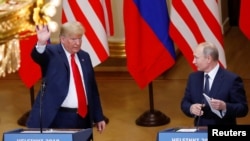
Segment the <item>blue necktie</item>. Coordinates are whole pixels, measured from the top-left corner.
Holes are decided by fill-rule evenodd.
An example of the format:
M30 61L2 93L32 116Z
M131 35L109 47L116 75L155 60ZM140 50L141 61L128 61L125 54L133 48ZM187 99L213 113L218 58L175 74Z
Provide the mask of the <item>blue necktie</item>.
M207 73L205 76L205 80L204 93L208 95L209 93L209 75Z

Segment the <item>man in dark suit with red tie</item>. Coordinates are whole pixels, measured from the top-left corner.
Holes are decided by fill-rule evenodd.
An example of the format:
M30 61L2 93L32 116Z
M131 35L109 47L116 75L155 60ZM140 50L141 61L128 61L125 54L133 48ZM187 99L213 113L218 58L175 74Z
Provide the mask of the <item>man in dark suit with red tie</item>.
M194 57L193 62L197 67L197 71L190 74L187 83L184 96L181 102L181 109L187 116L195 118L194 123L195 126L220 125L237 125L236 118L246 116L248 113L248 105L245 91L242 79L237 75L233 73L228 71L219 64L219 55L217 47L213 43L209 42L200 43L195 49L193 53ZM208 83L205 91L205 77L207 75L208 79L207 83ZM203 94L204 93L209 97L206 101ZM216 112L211 111L212 108ZM211 103L210 107L208 103Z
M89 54L81 49L82 39L86 29L78 22L67 22L61 26L59 38L60 38L60 43L55 45L47 44L51 34L47 26L37 26L36 31L38 40L36 45L32 51L31 55L34 61L39 64L42 70L43 80L43 85L37 96L29 116L27 123L27 127L32 128L40 128L41 126L44 128L76 128L80 129L87 128L92 128L93 124L97 125L97 130L101 133L104 129L106 125L104 117L94 72ZM80 77L81 85L81 96L87 98L80 103L85 108L81 113L80 110L77 93L79 92L75 79ZM79 71L78 77L74 77L74 72L71 66L74 62ZM71 60L71 55L73 56L73 60Z

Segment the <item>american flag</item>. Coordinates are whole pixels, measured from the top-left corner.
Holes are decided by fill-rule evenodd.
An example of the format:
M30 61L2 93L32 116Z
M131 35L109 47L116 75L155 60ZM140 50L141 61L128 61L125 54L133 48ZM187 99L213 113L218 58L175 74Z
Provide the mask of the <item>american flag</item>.
M82 23L86 30L86 32L82 39L83 43L82 44L82 49L88 52L90 55L92 62L92 66L96 66L106 60L109 56L108 40L108 36L113 35L113 24L111 8L111 4L110 0L63 0L62 20L62 24L63 23L67 21L74 21L76 20Z
M193 60L193 49L200 43L204 41L209 41L213 43L218 47L219 53L219 60L221 65L226 69L226 61L224 51L223 35L222 30L221 18L219 10L219 5L217 0L172 0L170 15L171 22L170 25L170 35L178 47L186 58L193 69L196 70L196 68L192 62Z

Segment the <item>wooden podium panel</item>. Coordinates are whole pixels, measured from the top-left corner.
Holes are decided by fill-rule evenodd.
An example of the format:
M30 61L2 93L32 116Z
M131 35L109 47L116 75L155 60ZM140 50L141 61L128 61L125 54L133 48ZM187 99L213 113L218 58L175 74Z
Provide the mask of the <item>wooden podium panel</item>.
M92 129L90 128L88 129L80 129L82 130L74 129L43 129L42 133L40 130L41 129L17 129L10 131L5 132L3 135L3 141L88 141L89 138L92 134Z

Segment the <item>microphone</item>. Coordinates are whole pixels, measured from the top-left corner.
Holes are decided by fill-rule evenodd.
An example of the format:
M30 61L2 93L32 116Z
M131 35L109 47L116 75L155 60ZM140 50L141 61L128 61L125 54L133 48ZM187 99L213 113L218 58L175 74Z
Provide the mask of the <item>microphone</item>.
M43 104L42 101L45 89L46 86L45 77L42 81L41 85L41 89L40 92L41 90L40 103L40 112L39 110L40 114L39 117L40 115L40 133L43 133L42 120L43 122L42 117L42 108Z

